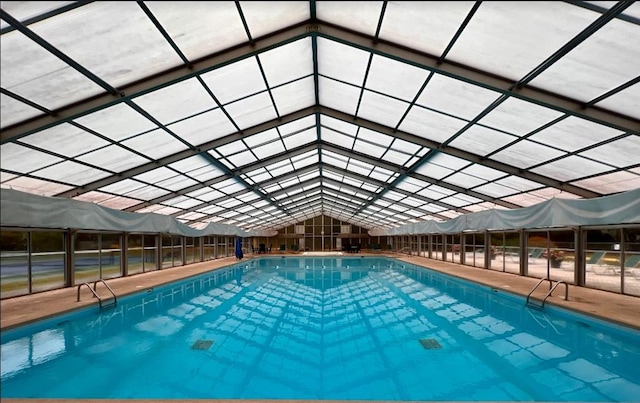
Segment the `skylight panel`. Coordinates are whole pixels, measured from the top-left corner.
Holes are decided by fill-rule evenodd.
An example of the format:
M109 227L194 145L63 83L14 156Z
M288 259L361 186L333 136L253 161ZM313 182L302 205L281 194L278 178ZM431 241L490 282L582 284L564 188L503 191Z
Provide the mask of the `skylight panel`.
M463 193L459 193L455 195L440 200L443 202L454 205L458 207L468 206L469 205L483 202L483 200ZM456 199L456 201L461 204L457 205L450 200Z
M519 191L527 191L539 188L543 186L540 183L516 176L508 176L508 177L497 180L496 183L513 189Z
M226 104L225 108L237 126L241 129L245 129L277 118L276 112L274 108L268 93L264 92L227 105Z
M260 183L267 180L271 179L273 177L263 168L259 168L261 169L255 170L247 174L248 180L254 183Z
M400 61L374 54L367 77L366 86L367 89L374 91L409 102L413 101L429 74L428 71Z
M380 34L380 38L439 57L442 54L471 9L472 5L470 2L421 2L411 3L407 1L388 3L385 12Z
M310 128L310 129L289 135L283 136L283 140L285 147L289 150L291 150L301 146L315 142L317 140L317 136L315 128Z
M278 139L272 142L256 147L252 147L252 150L259 159L266 159L274 156L278 154L283 153L286 151L282 142Z
M0 93L0 104L2 107L0 110L0 128L3 129L14 124L42 114L44 113L38 109L17 100L2 93Z
M9 89L16 94L50 110L54 110L104 92L102 88L49 52L29 39L19 31L15 30L2 35L2 56L0 60L0 71L2 71L2 87ZM50 83L66 83L62 92ZM29 68L24 68L24 61L28 61ZM3 127L6 126L3 118Z
M358 112L358 116L368 120L382 124L388 127L393 128L397 126L409 106L407 102L402 101L380 94L365 90L363 94Z
M618 86L637 78L638 70L628 66L640 66L640 47L631 45L624 37L634 42L638 38L640 31L638 24L634 24L614 18L587 38L568 53L531 81L531 85L544 89L556 92L572 99L587 102ZM591 13L594 17L599 17L599 13Z
M239 200L234 198L229 198L229 199L216 203L218 205L228 209L242 204L243 203Z
M170 192L165 189L161 189L155 186L148 186L143 187L128 191L122 193L124 194L122 195L141 200L152 200L159 197L166 195Z
M178 120L186 118L217 107L214 101L197 79L192 78L146 94L135 98L133 98L133 102L149 113L162 124L169 124Z
M403 153L398 153L394 151L389 150L385 147L381 147L377 145L362 141L358 139L355 142L354 147L354 151L370 156L374 158L382 159L402 165L409 157L409 156Z
M449 54L450 59L482 70L494 72L499 76L510 78L515 81L523 77L583 30L600 15L570 4L561 2L524 2L515 7L509 2L484 2L464 30Z
M210 165L189 171L181 171L193 179L202 182L209 181L221 177L225 175L221 170L214 166Z
M8 13L17 20L23 23L32 18L40 16L56 10L65 6L73 3L73 1L48 1L38 2L8 1L2 2L2 9ZM0 23L0 28L4 29L11 26L3 20Z
M640 187L640 176L629 172L622 171L598 176L574 182L571 184L581 187L603 194L608 194L622 192L635 189Z
M223 156L229 156L229 155L243 151L245 151L247 148L245 144L242 140L237 140L217 147L214 149L218 152Z
M236 129L223 112L219 108L215 110L187 119L169 126L168 129L192 145L200 145L204 143L225 137L225 136L236 132Z
M491 181L506 176L506 173L480 164L472 164L465 168L460 171L460 172L476 177L489 181Z
M413 197L406 197L402 202L413 207L417 207L421 206L426 203L425 202L419 199L417 199Z
M348 162L347 158L338 154L326 150L320 149L321 157L323 162L341 169L346 169Z
M157 126L151 121L124 103L120 103L115 105L75 119L75 122L80 124L115 141L119 141L144 132L155 129Z
M332 130L355 136L361 129L357 125L325 115L320 115L320 120L322 126L331 128Z
M243 138L244 142L246 143L249 148L253 148L257 147L274 142L280 141L280 137L276 128L272 128L254 135L248 136Z
M498 161L521 168L526 168L536 165L563 155L564 153L558 150L536 143L526 140L521 140L513 145L492 155L491 158Z
M284 165L280 164L277 166L268 168L269 172L272 176L277 177L281 175L284 175L293 171L294 171L294 168L290 162L284 160L285 164Z
M487 182L486 180L470 175L460 172L458 172L448 177L443 179L444 182L449 183L469 189L479 185Z
M151 132L137 136L122 142L123 145L135 150L151 159L156 160L179 152L187 149L187 146L165 131L160 129L158 129Z
M341 83L337 81L327 79L321 76L318 80L319 96L320 104L327 107L352 115L354 115L358 106L361 89L357 87Z
M388 190L384 195L384 197L395 201L398 201L403 199L407 197L405 195L392 190Z
M100 205L106 207L119 210L123 210L139 204L140 202L139 200L131 199L123 197L117 197L111 196L111 197L99 202ZM95 192L90 192L93 193Z
M637 116L637 111L640 110L640 83L637 83L629 87L603 99L595 104L595 106L605 108L603 109L611 110L630 117Z
M473 125L450 143L451 146L483 156L487 155L519 139L518 137L507 134L478 125Z
M294 2L288 1L278 1L258 2L245 2L241 3L243 13L246 19L250 31L253 38L259 37L276 30L293 25L310 18L309 4L305 1L298 1Z
M293 80L313 74L313 60L311 47L312 43L311 38L307 37L288 44L280 46L260 54L258 56L264 70L267 82L270 87L274 87Z
M195 212L187 212L187 213L177 216L176 219L181 220L187 221L191 221L199 219L206 216L206 215L201 213Z
M8 180L6 179L8 175L3 172L0 186L3 188L7 188L34 194L45 196L54 196L72 189L72 187L65 185L28 177L14 177L14 179Z
M437 185L432 185L427 188L420 190L418 194L430 199L434 200L438 200L446 196L452 195L457 192Z
M198 189L191 192L185 194L185 196L198 199L206 202L220 198L226 195L210 187L203 187Z
M141 8L134 2L94 2L31 25L31 29L62 52L116 88L163 71L181 64L181 60ZM83 40L77 40L80 32ZM112 21L119 21L116 26Z
M98 190L103 192L117 194L124 194L132 191L136 189L139 189L145 186L144 184L138 181L130 179L123 179L123 180L116 182L100 188Z
M478 123L499 130L519 136L525 135L538 128L562 116L561 112L512 97L510 97L495 108L481 119Z
M499 198L504 197L513 194L517 191L509 187L503 186L497 183L488 183L478 187L473 190L493 197L497 197Z
M216 187L219 190L229 195L246 189L245 186L237 182L237 180L233 178L231 178L217 184Z
M351 159L348 164L346 169L351 172L365 176L369 176L373 167L371 164L366 163L357 160Z
M308 166L316 164L320 161L317 153L318 152L314 150L310 152L303 155L292 158L292 162L295 169L298 170Z
M198 169L203 167L210 166L210 162L206 159L200 155L193 155L195 156L188 157L172 163L168 165L170 167L174 169L179 172L187 173Z
M176 208L162 205L152 205L137 211L139 213L148 213L146 212L167 215L171 215L177 213L178 213L182 210Z
M407 132L426 139L441 143L446 141L460 130L467 125L467 121L429 110L416 105L411 108L399 126L400 130Z
M383 168L375 166L371 172L368 176L372 178L380 181L389 183L395 179L398 175L398 174Z
M245 203L249 203L256 200L260 199L259 195L252 191L249 191L235 196L239 200L240 200ZM253 209L256 207L252 206L250 207Z
M403 180L394 187L404 190L411 193L415 193L422 189L428 185L428 183L418 180L414 178L410 178L408 177Z
M611 170L611 167L598 162L589 160L585 158L571 155L556 161L551 162L536 168L532 169L533 172L548 176L563 181L569 181L577 179Z
M18 141L24 143L60 154L69 157L73 157L96 149L111 144L103 139L77 127L67 123L63 123L43 130L22 138Z
M455 171L448 168L440 165L431 163L431 162L420 164L415 171L417 173L423 175L427 177L436 179L440 179L453 173Z
M163 202L163 204L171 206L182 209L187 209L201 204L203 203L199 200L188 197L182 195L175 198L170 199Z
M382 9L382 3L376 2L363 2L351 1L343 2L319 1L317 4L317 18L323 21L331 22L340 26L347 26L356 31L364 33L368 35L374 35L376 31L377 25Z
M355 140L353 136L334 131L328 128L324 127L321 130L321 140L331 144L334 144L351 150L354 145L354 140Z
M61 158L35 150L13 143L5 143L0 146L0 155L2 155L2 170L7 170L22 173L27 173L58 162L63 160Z
M384 161L396 164L400 166L405 166L406 163L410 156L406 154L389 149L384 155L383 158Z
M418 98L417 104L448 114L467 120L472 120L482 112L494 101L500 97L501 93L474 85L439 74L434 74L425 89Z
M309 77L272 89L272 95L279 114L281 116L295 112L302 108L309 107L315 105L315 90L313 77L309 76Z
M65 161L34 172L32 175L74 185L81 186L111 175L107 172L71 161Z
M77 160L82 161L88 164L96 165L104 169L114 172L121 172L134 167L142 165L150 161L149 159L143 157L133 153L117 145L112 145L91 152L78 157Z
M303 182L319 177L319 170L313 170L313 171L303 175L299 175L298 178L300 182Z
M359 49L324 38L318 37L318 68L319 74L360 87L363 83L365 74L369 59L369 53Z
M176 175L178 176L171 177L154 183L156 186L165 188L170 190L177 191L188 187L197 184L197 182L183 175Z
M603 162L618 167L623 167L640 164L640 136L634 135L629 135L622 138L585 151L580 153L581 156L589 157L597 161Z
M623 132L600 124L573 116L569 116L561 121L536 133L528 138L543 144L550 144L558 148L568 151L575 151L592 145L622 134Z
M197 211L205 214L212 215L224 210L222 207L215 205L210 205L205 207L204 207L197 210Z
M248 58L235 62L201 75L202 79L216 97L220 103L224 105L228 103L260 92L266 90L266 84L260 71L259 66L255 57Z

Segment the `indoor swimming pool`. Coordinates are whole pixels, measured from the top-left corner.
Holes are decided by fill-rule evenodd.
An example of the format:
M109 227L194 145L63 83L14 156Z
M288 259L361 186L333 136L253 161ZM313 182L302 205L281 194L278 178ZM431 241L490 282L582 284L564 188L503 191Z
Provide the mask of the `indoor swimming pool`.
M1 361L1 398L216 399L397 400L479 401L637 401L640 394L640 332L548 305L541 311L524 307L524 298L387 257L319 257L287 256L254 259L119 299L116 307L99 312L96 306L2 332Z

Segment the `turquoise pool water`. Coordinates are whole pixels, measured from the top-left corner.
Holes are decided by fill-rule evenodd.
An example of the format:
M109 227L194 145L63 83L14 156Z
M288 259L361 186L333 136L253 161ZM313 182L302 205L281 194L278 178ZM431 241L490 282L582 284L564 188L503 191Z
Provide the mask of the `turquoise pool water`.
M244 261L234 266L120 299L116 308L100 312L95 307L1 333L1 396L50 398L243 399L334 399L474 401L637 401L640 396L640 332L549 306L542 312L525 308L523 298L387 258L278 257Z

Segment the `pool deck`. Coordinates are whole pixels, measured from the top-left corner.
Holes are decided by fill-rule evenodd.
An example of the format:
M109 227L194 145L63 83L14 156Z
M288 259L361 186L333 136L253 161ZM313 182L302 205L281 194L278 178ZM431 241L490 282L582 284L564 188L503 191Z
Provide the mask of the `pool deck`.
M80 302L77 301L77 287L63 289L6 299L0 302L0 328L3 330L98 303L87 287L81 287ZM616 293L569 285L569 301L564 301L564 288L557 288L553 295L547 299L546 304L557 306L580 312L640 330L640 298ZM445 262L421 257L396 254L361 253L354 256L386 256L399 259L405 262L422 266L454 276L489 286L495 289L519 295L526 296L537 283L539 279ZM120 278L111 279L107 281L111 289L119 296L123 296L234 264L238 262L234 256L220 259ZM2 399L3 403L27 402L32 403L62 403L66 401L100 403L119 403L118 399ZM542 298L546 293L548 287L543 283L532 296ZM198 399L197 403L216 402L238 402L238 400L215 400ZM246 261L252 258L281 256L280 254L254 255L243 260ZM98 294L105 295L104 285L98 284ZM147 402L161 402L158 400L135 400L140 403ZM177 403L188 400L167 400L166 402ZM278 403L294 402L294 400L277 400ZM247 402L265 402L265 400L243 400ZM298 257L302 254L290 255L281 255Z

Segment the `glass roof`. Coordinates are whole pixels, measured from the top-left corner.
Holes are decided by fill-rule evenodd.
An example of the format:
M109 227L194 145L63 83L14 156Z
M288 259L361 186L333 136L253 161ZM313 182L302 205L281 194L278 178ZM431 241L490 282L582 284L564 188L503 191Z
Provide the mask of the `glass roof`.
M323 214L369 229L383 229L426 220L442 221L479 210L523 208L552 198L592 198L640 188L640 16L640 3L634 2L456 2L227 1L143 2L59 2L1 1L1 186L26 192L86 201L125 211L164 213L198 229L213 221L247 229L274 230Z

